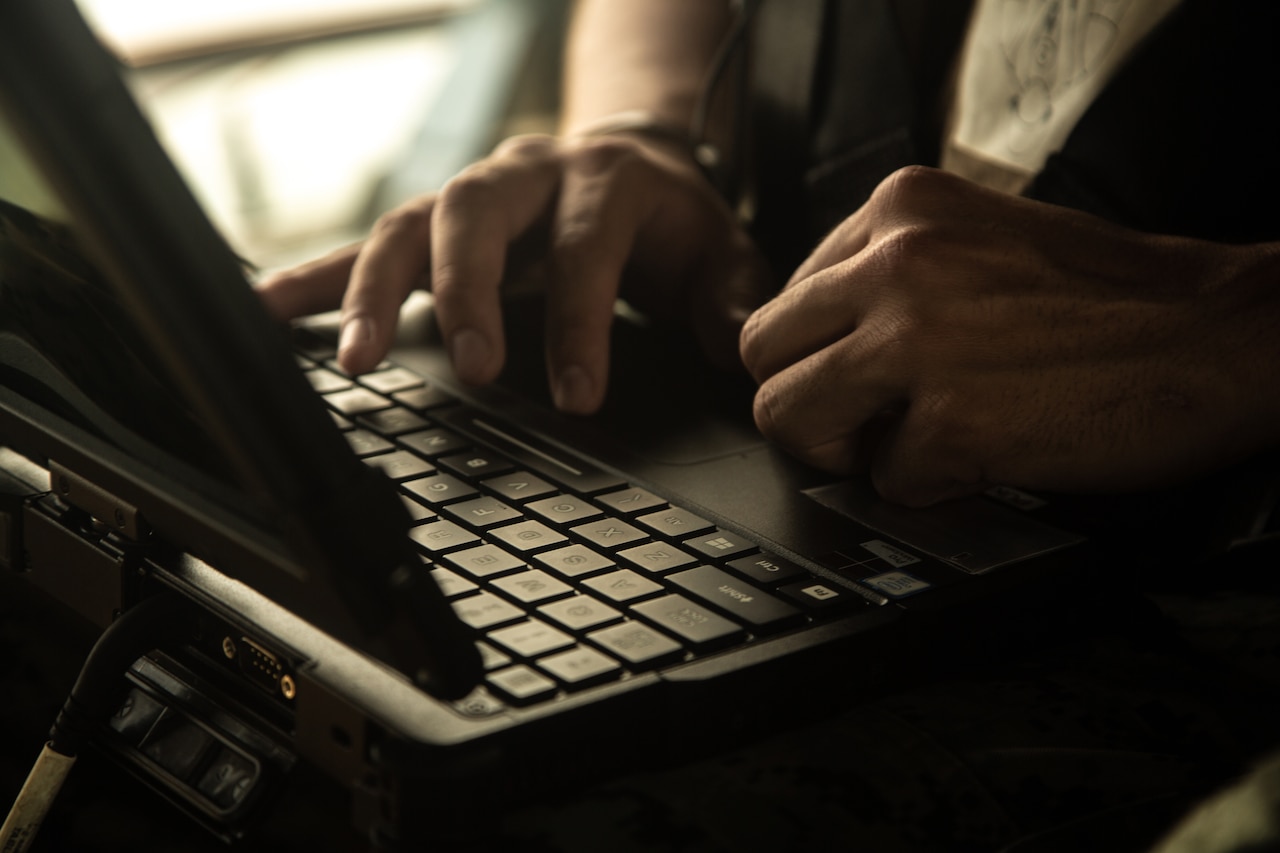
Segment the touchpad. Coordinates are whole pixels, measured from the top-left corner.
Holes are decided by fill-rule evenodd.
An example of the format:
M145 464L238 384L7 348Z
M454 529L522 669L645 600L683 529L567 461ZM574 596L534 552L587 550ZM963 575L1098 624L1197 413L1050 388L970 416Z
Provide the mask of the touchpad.
M883 501L867 481L846 481L805 491L816 501L872 529L889 536L967 572L977 574L1083 542L1083 536L1057 528L986 496L975 496L953 500L922 509L906 508Z

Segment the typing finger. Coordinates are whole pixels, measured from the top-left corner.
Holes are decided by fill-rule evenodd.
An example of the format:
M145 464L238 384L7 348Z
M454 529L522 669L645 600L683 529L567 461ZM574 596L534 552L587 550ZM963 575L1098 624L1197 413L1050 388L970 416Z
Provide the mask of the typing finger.
M430 260L430 222L433 199L427 196L408 203L381 217L353 264L342 305L338 358L343 369L353 373L367 372L378 364L390 348L401 306L412 290L422 285Z
M495 379L505 359L499 292L505 270L507 248L545 214L556 199L560 177L557 153L550 139L539 137L506 142L490 160L469 168L448 183L439 194L431 221L432 285L440 326L458 376L465 382L480 385Z
M755 420L762 433L802 460L826 471L851 472L864 467L887 419L902 409L906 393L902 383L877 365L863 341L856 334L801 360L764 382L757 391L754 407Z
M552 259L554 270L547 317L547 356L553 399L560 410L584 415L595 411L603 401L607 382L610 332L622 271L635 244L637 230L653 208L654 187L644 185L657 177L633 149L615 144L612 140L596 140L579 147L570 157L552 228Z
M814 275L791 285L750 317L742 332L741 347L743 361L756 382L761 382L854 332L860 322L863 309L856 289L849 284L860 272L857 259L851 259L835 266L819 270Z

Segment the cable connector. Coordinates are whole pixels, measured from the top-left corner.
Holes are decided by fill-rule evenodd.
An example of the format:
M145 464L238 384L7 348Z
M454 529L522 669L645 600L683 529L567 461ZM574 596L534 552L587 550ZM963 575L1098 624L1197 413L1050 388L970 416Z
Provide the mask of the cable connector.
M0 853L21 853L28 849L52 804L60 791L76 760L75 756L64 755L54 750L50 744L45 744L0 831Z
M114 713L122 701L125 688L124 674L138 658L179 638L190 623L190 604L175 593L167 592L150 597L127 611L105 630L93 647L51 731L50 739L41 752L0 831L0 853L23 853L29 848L84 745L96 729Z

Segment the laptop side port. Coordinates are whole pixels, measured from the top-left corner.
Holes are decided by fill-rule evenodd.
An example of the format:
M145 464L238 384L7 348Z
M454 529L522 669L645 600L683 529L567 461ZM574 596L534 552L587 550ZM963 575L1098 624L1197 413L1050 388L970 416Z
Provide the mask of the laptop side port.
M124 678L127 691L120 706L95 743L137 777L227 843L237 841L269 813L298 760L284 736L243 705L220 692L169 657L159 653L138 659Z
M244 677L269 695L277 695L287 700L292 700L296 697L297 689L296 681L279 657L258 643L244 636L237 638L227 634L222 641L222 652L227 659L235 662Z

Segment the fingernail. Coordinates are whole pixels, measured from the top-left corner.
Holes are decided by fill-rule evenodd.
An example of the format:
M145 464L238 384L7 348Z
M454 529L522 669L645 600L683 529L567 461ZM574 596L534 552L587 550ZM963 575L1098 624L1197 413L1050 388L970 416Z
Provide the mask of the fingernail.
M373 324L365 317L355 317L343 324L339 337L338 354L339 363L346 369L360 366L361 357L369 344L373 339Z
M594 408L594 383L585 369L577 365L572 365L561 371L556 379L553 390L553 397L556 408L566 412L586 414Z
M474 329L466 328L455 333L450 344L450 354L454 367L460 378L468 382L477 383L483 379L491 356L491 350L485 338Z

